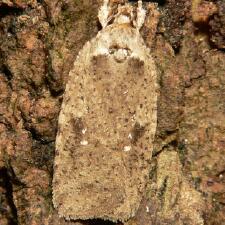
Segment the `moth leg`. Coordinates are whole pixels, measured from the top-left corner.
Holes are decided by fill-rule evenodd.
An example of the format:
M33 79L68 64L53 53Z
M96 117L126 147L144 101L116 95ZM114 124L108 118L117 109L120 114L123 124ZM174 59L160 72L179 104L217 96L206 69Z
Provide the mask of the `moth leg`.
M142 0L138 0L137 14L136 27L137 30L141 30L139 29L143 26L145 19L146 15L146 11L143 7L142 2Z
M101 22L102 28L105 28L110 20L109 17L111 7L109 5L109 0L104 0L103 3L103 4L100 8L98 13L98 17L100 24Z

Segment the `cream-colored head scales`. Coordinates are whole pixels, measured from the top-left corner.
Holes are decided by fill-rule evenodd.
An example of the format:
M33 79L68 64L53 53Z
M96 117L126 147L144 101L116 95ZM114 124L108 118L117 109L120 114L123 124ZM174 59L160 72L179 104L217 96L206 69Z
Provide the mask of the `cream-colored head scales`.
M108 24L110 20L112 20L113 17L115 20L114 22L121 24L124 23L133 22L137 30L139 30L143 25L145 20L146 12L142 5L142 0L138 0L137 15L136 21L134 21L133 8L130 4L120 5L118 7L118 11L116 15L111 15L111 8L109 2L109 0L104 0L103 3L103 4L100 8L98 15L99 21L104 29Z

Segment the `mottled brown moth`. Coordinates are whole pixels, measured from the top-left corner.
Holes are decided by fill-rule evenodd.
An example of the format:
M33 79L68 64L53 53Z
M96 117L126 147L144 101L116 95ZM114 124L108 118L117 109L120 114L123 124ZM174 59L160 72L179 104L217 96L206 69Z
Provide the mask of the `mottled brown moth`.
M86 43L75 60L74 66L70 73L64 96L58 123L58 133L56 139L56 154L54 164L53 191L53 203L60 216L69 219L85 219L98 218L116 221L124 221L135 215L141 201L147 183L156 125L157 91L157 75L155 63L139 32L145 19L145 11L142 7L142 1L138 1L138 6L134 14L134 7L129 4L119 5L116 15L111 17L109 3L105 0L99 11L99 19L103 28L94 39Z

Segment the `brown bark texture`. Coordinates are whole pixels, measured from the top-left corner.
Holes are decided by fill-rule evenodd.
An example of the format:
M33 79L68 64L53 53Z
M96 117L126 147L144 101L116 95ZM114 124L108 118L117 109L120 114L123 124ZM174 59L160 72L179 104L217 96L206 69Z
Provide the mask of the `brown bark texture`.
M125 225L178 225L219 225L224 224L225 218L225 57L225 0L168 0L167 1L145 1L144 5L150 9L141 33L155 60L159 75L160 95L158 99L157 128L147 190L138 211L134 217L123 223ZM59 217L52 203L52 180L57 122L66 82L76 56L86 42L96 35L100 27L97 16L102 0L0 0L0 225L110 225L120 224L96 219L83 221L67 221ZM149 2L158 3L158 8L152 5L148 6ZM119 0L113 0L112 4L118 4ZM133 5L136 1L130 1Z

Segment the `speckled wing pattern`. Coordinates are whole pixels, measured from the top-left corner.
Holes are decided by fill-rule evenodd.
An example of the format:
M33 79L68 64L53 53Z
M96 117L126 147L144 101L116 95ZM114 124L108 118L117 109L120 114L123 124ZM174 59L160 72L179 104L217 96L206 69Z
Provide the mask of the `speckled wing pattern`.
M66 88L59 118L58 134L56 140L56 153L54 165L53 190L53 203L60 216L70 219L85 219L98 218L116 221L124 221L135 215L143 195L147 183L156 125L157 89L157 81L155 64L138 31L127 23L120 25L111 25L100 31L96 37L85 45L79 54L69 75L69 79Z

